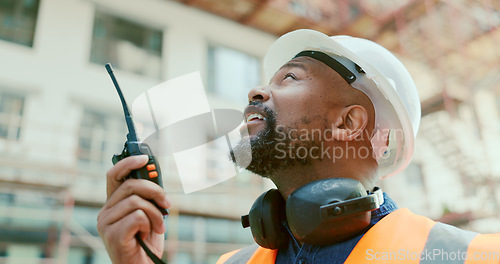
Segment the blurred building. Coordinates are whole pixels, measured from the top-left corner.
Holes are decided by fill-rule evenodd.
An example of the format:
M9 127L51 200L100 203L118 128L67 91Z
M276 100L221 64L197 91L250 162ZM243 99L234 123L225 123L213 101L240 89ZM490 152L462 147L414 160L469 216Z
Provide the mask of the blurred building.
M48 263L110 263L96 230L97 213L105 200L105 173L111 166L112 154L121 152L125 140L126 129L120 102L104 66L108 61L113 64L117 77L130 104L137 95L165 80L196 71L201 71L212 108L226 108L243 109L248 90L261 82L260 60L275 36L227 20L174 2L155 0L147 1L13 0L0 2L0 253L0 263L39 263L42 257ZM165 186L176 205L167 220L169 233L166 249L170 263L213 263L220 254L252 242L250 231L241 229L238 216L247 212L256 196L266 188L260 178L246 174L200 192L184 195L172 160L162 160Z
M499 151L500 113L500 52L496 47L500 40L500 6L496 1L450 0L359 1L253 0L143 0L1 0L0 5L0 263L66 263L110 263L95 227L97 214L105 199L105 172L111 165L110 156L121 151L126 132L120 103L103 65L111 61L129 103L142 92L165 80L200 70L212 108L244 108L247 90L263 81L260 64L265 51L277 36L298 28L314 28L329 34L346 34L373 39L396 53L414 75L422 100L423 117L413 162L402 175L383 180L382 187L402 206L424 215L473 230L488 232L500 232L498 188L500 175ZM172 263L214 263L219 255L252 242L250 232L240 228L239 216L247 212L255 198L271 185L258 177L243 173L228 181L199 192L184 196L173 160L163 160L164 184L176 205L167 220L166 258Z

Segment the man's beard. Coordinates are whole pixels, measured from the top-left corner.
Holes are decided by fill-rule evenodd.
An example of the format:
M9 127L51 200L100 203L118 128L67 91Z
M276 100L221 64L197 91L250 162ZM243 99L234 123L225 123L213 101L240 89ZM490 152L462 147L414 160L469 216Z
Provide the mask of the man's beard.
M297 128L287 127L281 126L277 127L276 122L276 115L273 110L265 106L260 102L253 101L249 105L254 105L263 109L266 116L265 123L265 127L249 140L242 140L231 150L229 154L233 162L238 166L262 176L268 178L275 174L279 171L288 168L307 164L311 161L309 156L303 157L292 157L288 155L284 155L284 151L288 150L288 147L296 148L299 146L309 148L317 144L311 141L305 141L293 140L287 136L282 135L290 135L289 131L293 129L297 132Z

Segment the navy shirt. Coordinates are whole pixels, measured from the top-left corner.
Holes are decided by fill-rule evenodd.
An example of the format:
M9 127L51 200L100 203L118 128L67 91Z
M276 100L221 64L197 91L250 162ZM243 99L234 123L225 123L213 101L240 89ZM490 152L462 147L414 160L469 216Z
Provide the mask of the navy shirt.
M346 241L327 246L315 246L307 244L299 245L293 238L289 240L288 248L278 250L278 252L275 264L288 264L292 263L297 264L325 263L338 264L343 264L358 242L364 234L358 236ZM384 217L398 208L394 201L386 194L384 192L384 202L379 209L372 212L370 225L373 226Z

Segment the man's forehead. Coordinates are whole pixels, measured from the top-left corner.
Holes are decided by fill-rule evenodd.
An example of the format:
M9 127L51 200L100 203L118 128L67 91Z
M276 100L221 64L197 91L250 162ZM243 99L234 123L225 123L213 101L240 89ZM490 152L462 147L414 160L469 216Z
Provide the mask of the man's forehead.
M312 58L306 57L296 57L298 58L293 58L293 59L285 63L278 71L284 69L292 68L296 67L301 68L306 71L310 69L310 65L316 63L320 63L320 62Z

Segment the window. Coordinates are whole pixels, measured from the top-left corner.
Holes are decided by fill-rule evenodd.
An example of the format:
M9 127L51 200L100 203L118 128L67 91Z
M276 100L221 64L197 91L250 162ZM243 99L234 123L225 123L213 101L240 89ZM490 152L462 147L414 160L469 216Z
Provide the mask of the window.
M228 158L229 148L227 144L227 141L223 140L218 140L212 135L207 135L207 139L206 168L207 176L206 174L208 180L216 180L220 178L221 171L224 169L225 163L221 163L221 158L227 160Z
M90 61L99 64L111 63L117 68L143 75L155 78L160 78L161 74L162 36L162 31L149 28L143 25L123 19L114 17L97 11L95 17L91 53Z
M111 161L112 155L120 152L126 139L125 124L119 121L123 120L118 118L113 118L103 113L93 110L85 109L82 117L79 135L79 141L77 154L80 164L97 166L102 165L109 165Z
M259 59L239 51L219 46L210 46L208 49L208 91L222 98L234 101L239 103L246 104L248 91L255 86L259 85L261 81L260 74L260 64Z
M22 120L23 116L24 105L25 99L23 95L13 93L5 92L0 92L0 138L11 140L19 140L21 133Z
M33 42L39 6L39 0L0 0L0 39L9 41L30 47L33 47Z
M178 228L172 233L167 233L167 238L172 239L179 240L178 247L174 251L176 252L174 258L176 263L215 263L220 255L227 252L225 248L230 247L235 244L245 245L253 243L253 239L250 230L241 228L241 222L236 220L231 220L219 218L180 214L166 218L166 226L170 226L169 221L173 221ZM167 232L174 231L168 228Z
M230 243L249 244L253 243L251 235L250 230L241 228L241 222L239 221L230 220L213 218L205 218L206 224L205 233L206 231L206 238L207 242L212 243Z

